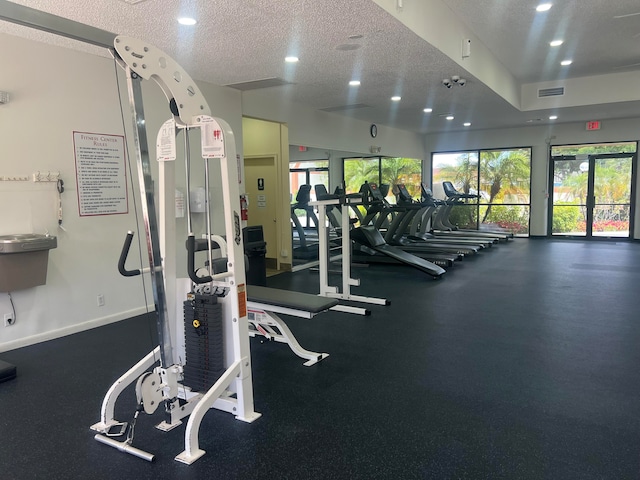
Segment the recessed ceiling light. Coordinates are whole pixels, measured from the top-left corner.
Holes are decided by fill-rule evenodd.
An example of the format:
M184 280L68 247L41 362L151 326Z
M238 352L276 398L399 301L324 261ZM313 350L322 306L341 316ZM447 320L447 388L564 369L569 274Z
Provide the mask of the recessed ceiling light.
M470 122L466 122L462 125L466 127L472 126L471 125L471 123Z
M349 83L350 86L360 86L361 84L362 83L358 80L351 80Z
M390 100L397 102L401 100L401 97L399 96L394 96L390 98L392 99Z
M197 23L195 19L190 17L182 17L177 20L179 24L187 26L192 26L196 24Z
M544 3L542 4L541 4L536 7L536 11L541 12L548 11L552 6L552 4L550 3Z
M446 117L447 118L445 119L450 121L454 119L455 117L453 115L449 115Z
M555 47L559 46L563 44L563 40L554 40L550 42L550 46Z
M563 60L562 62L561 60L561 65L563 66L567 66L572 64L572 60Z
M286 58L285 56L285 61L289 63L295 63L299 61L299 58L294 56L287 56Z
M431 108L426 108L422 110L424 111L422 112L426 113L430 113L434 110Z
M551 115L550 117L549 115L549 120L555 120L559 117L556 115Z

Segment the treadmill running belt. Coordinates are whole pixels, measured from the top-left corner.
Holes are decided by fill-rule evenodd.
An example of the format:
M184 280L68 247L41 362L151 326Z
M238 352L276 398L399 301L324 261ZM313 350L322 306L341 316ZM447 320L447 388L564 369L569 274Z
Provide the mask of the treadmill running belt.
M378 230L371 226L362 226L351 231L351 238L355 241L375 251L429 274L435 278L442 276L446 271L442 268L428 261L387 244Z

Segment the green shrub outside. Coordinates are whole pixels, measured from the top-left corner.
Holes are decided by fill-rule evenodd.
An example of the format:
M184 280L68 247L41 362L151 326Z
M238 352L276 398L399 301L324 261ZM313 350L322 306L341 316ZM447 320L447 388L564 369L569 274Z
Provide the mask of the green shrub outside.
M565 233L574 231L578 231L578 223L582 218L580 207L575 205L567 206L562 206L566 204L559 202L553 206L560 206L562 208L554 208L552 230L553 233Z
M489 215L485 223L493 223L514 233L522 234L523 233L528 233L528 227L529 221L527 209L514 206L492 205Z
M449 222L461 228L470 228L474 229L477 228L476 205L462 205L458 206L454 206L451 210L449 216Z

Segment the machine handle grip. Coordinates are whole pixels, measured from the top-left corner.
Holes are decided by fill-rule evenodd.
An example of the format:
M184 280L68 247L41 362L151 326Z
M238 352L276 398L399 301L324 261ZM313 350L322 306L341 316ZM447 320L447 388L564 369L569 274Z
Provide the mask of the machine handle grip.
M132 241L134 234L130 230L127 234L120 256L118 264L118 269L120 274L126 277L136 276L141 274L141 270L138 269L134 270L127 270L125 267L126 260L129 252Z
M196 284L201 284L210 282L213 280L211 276L199 277L196 275L195 262L195 236L192 234L188 236L186 244L188 255L187 262L187 266L188 274L191 280Z

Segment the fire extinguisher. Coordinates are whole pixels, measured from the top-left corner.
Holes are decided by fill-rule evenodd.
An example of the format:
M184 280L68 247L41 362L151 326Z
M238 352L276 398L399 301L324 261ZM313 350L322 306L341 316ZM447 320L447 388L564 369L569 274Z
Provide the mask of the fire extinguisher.
M248 220L248 202L247 198L245 194L241 194L240 197L241 220L246 221Z

